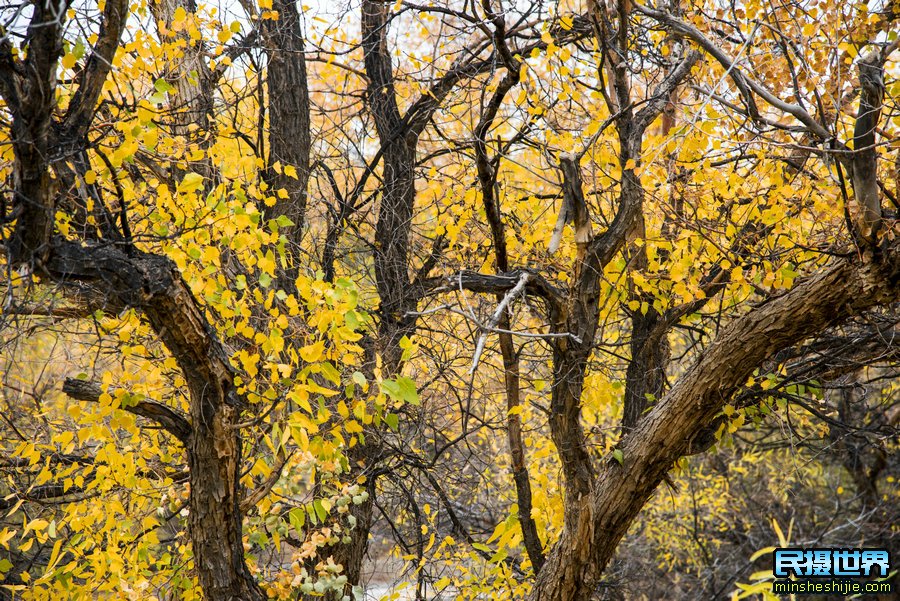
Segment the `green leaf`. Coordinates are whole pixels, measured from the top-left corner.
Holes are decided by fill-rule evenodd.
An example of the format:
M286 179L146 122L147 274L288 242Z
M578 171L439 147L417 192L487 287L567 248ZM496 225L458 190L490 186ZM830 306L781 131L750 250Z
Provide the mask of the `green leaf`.
M358 316L357 312L355 310L351 310L346 312L344 317L346 322L347 326L353 330L358 329L362 324L362 323Z
M313 507L317 516L319 519L319 521L324 523L327 517L328 513L326 509L323 505L322 501L317 499L313 503Z
M329 362L325 361L318 364L322 375L331 382L337 385L341 385L341 379L339 371Z
M282 228L287 227L294 226L295 224L290 218L285 215L281 215L275 219L278 226Z
M613 458L621 465L624 465L624 455L621 449L615 449L612 453Z
M289 520L296 533L301 534L306 518L306 512L301 508L298 507L293 509L289 513Z
M154 87L159 94L164 94L174 90L174 87L164 80L165 79L159 78L154 83Z
M416 390L415 383L408 377L401 376L393 380L383 380L382 387L385 393L395 400L415 405L420 405L419 397Z
M500 549L488 560L492 563L499 563L506 559L508 555L507 549Z
M392 430L397 431L399 423L399 419L397 414L389 413L384 416L384 420Z
M75 58L79 60L84 57L86 50L85 44L82 39L79 39L73 49L72 53L75 57Z

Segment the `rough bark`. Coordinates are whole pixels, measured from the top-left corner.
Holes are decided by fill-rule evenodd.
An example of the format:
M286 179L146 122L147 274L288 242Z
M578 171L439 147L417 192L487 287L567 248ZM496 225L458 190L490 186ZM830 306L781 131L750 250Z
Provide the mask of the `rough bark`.
M62 122L54 122L56 65L62 46L63 15L52 12L48 3L36 3L31 26L29 51L24 63L12 58L8 44L0 48L0 90L13 117L17 224L9 243L12 269L31 264L35 274L72 292L74 300L101 300L103 309L117 313L127 307L137 308L175 359L185 377L190 397L190 424L165 407L148 404L135 410L168 424L185 442L190 470L190 532L198 578L207 598L245 601L265 598L244 563L239 484L241 443L238 429L232 427L243 404L236 390L227 352L220 344L201 307L171 261L163 257L107 243L74 242L53 236L55 196L50 184L52 165L47 151L52 144L81 153L108 70L103 63L114 55L126 18L124 2L107 2L101 33L81 79L79 91Z
M648 407L662 396L666 383L666 369L669 359L669 345L666 335L667 329L660 324L662 317L651 305L646 313L641 313L640 309L632 314L631 359L626 370L622 425L624 432L630 431L639 421Z
M154 421L184 444L187 445L191 434L191 426L185 416L179 411L156 401L148 400L140 400L121 408L134 414ZM103 393L102 387L95 382L68 378L63 383L62 391L74 399L94 402L98 402Z
M554 347L554 389L551 404L551 430L561 458L566 484L565 527L535 584L529 599L547 601L590 598L621 537L676 460L691 451L693 440L712 424L721 408L758 365L778 351L860 311L898 300L898 261L893 250L881 254L867 254L864 262L842 261L817 273L785 294L733 322L703 354L701 358L643 419L639 420L619 448L621 462L611 456L599 468L595 479L583 457L578 407L587 352L569 346L569 341L561 337ZM733 66L733 61L695 29L670 15L638 6L639 11L659 21L675 33L690 37L727 68L745 98L750 114L755 114L753 92L775 107L794 116L815 135L823 139L829 136L801 107L783 102ZM589 274L604 263L589 269L575 265L578 282L571 287L565 313L566 323L556 331L576 333L579 338L596 330L595 316L588 307L596 308ZM620 139L620 159L637 158L643 129L656 116L644 109L634 118L625 107L617 126ZM630 181L627 169L623 175L618 221L630 196L640 205L642 189L637 177ZM628 107L630 103L626 80L614 68L613 87L618 101L615 106ZM623 16L617 32L610 32L608 23L598 29L613 52L627 25ZM623 242L606 232L595 238L592 245L605 238L615 247ZM572 308L581 313L574 320Z
M395 372L400 362L399 339L411 332L414 320L406 315L414 310L416 298L410 294L409 263L409 241L415 197L415 152L416 136L407 126L399 111L394 84L391 56L387 46L386 33L390 5L372 0L362 2L362 40L365 68L369 81L365 100L374 119L383 154L382 188L375 233L375 264L376 284L380 298L378 343L385 365L390 373Z
M566 527L538 577L529 599L547 601L589 599L622 536L676 460L686 453L695 434L708 424L757 366L778 351L855 314L900 299L900 260L893 254L882 263L840 262L797 285L790 291L736 320L722 332L692 367L638 425L621 446L623 465L610 458L603 464L582 506L589 518L578 522L579 529Z
M580 421L581 397L587 365L593 347L599 316L600 279L604 268L625 245L639 225L644 195L643 187L633 168L623 168L617 213L607 230L588 239L590 217L586 207L576 157L562 156L561 161L564 189L571 198L576 234L577 254L568 293L558 316L551 318L551 331L556 334L569 334L553 338L553 386L551 397L549 424L552 438L559 454L566 486L564 538L583 539L593 527L586 500L591 490L594 473ZM696 52L688 52L652 94L652 98L636 115L631 109L627 82L624 76L618 77L615 86L622 111L617 126L620 144L619 159L623 167L639 161L641 141L646 128L664 109L671 90L681 83L699 57Z
M238 600L264 599L264 595L249 572L244 559L239 479L241 459L241 443L238 429L234 427L244 402L237 393L227 353L218 341L199 305L171 261L163 257L137 251L127 254L111 246L87 246L55 239L41 275L65 286L88 286L107 299L107 310L118 311L125 307L138 308L179 365L189 389L191 434L186 442L190 479L189 529L198 577L205 594L209 599Z
M26 33L27 55L24 61L14 59L8 36L4 36L0 49L0 81L3 97L12 115L11 138L16 159L13 170L14 205L19 214L9 248L10 258L15 263L35 261L40 262L46 254L55 219L55 199L51 191L52 180L47 165L51 140L52 110L56 103L57 63L63 49L61 35L68 3L56 4L49 2L40 2L33 5L33 14Z

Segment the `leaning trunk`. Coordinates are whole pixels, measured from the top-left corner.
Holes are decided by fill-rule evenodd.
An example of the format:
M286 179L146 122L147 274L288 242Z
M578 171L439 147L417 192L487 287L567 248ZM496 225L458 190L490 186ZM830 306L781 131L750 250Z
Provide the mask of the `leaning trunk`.
M877 263L856 264L844 261L796 286L790 292L758 308L731 324L703 354L701 358L639 423L620 447L622 463L611 457L604 462L592 491L581 512L586 523L578 522L579 531L567 527L549 555L529 597L530 601L565 601L588 600L598 583L600 575L611 559L620 540L676 460L686 454L696 433L712 421L724 405L759 365L777 352L851 316L878 305L896 301L900 296L900 260L892 255Z

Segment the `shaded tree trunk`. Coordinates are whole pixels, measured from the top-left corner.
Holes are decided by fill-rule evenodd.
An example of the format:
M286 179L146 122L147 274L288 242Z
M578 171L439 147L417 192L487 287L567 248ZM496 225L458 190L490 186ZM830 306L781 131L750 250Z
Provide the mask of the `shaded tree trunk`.
M362 40L365 68L369 79L366 97L367 105L374 119L383 154L383 182L375 232L375 273L380 302L378 314L378 346L388 373L395 373L400 364L400 339L411 332L416 321L406 313L415 309L417 298L411 293L409 274L409 241L415 197L415 152L416 136L410 132L399 111L395 92L391 57L387 47L386 32L390 5L372 0L364 0L362 7Z
M198 579L208 599L252 601L265 598L244 562L239 485L241 442L235 423L244 402L237 393L228 356L172 260L117 245L74 242L53 236L55 193L50 184L52 167L47 149L53 145L85 153L86 136L127 17L124 1L106 3L101 31L81 77L79 90L60 121L54 121L56 62L62 47L64 16L51 13L48 4L36 4L30 30L34 36L24 65L11 55L8 43L0 47L0 90L13 116L16 198L27 199L15 208L20 214L10 243L12 268L31 263L37 275L74 292L75 300L96 299L104 310L116 315L128 306L141 310L146 320L175 359L184 376L190 393L190 433L186 440L191 485L189 527ZM173 434L185 441L184 423L172 427Z
M287 197L282 199L275 191L276 201L273 206L264 208L267 220L286 215L294 224L278 228L286 236L289 255L294 263L282 277L285 290L293 290L297 272L296 261L305 221L311 145L310 126L310 105L303 35L297 4L289 0L274 0L272 7L280 15L278 20L262 19L265 48L268 56L267 79L269 125L268 134L269 150L267 180L273 191L285 190ZM297 171L295 176L288 174L285 167L292 167Z
M217 170L209 159L208 152L215 138L214 101L215 78L206 59L206 43L201 39L195 40L185 31L175 31L175 17L177 9L182 8L190 18L194 18L198 5L192 0L153 0L148 4L156 21L158 34L162 40L173 37L181 40L184 46L181 56L169 62L164 76L167 82L174 87L175 94L170 96L169 106L171 110L169 125L173 135L188 141L202 151L203 157L188 160L188 170L204 176L207 189L217 181ZM179 178L183 175L176 170Z

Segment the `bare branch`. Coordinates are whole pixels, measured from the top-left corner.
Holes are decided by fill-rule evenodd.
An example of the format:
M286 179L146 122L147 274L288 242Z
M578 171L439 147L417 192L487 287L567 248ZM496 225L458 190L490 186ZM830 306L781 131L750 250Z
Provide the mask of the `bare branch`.
M503 315L511 303L518 295L522 294L530 276L529 272L523 272L520 277L519 281L502 299L494 313L490 318L477 342L471 366L469 370L470 375L476 370L486 341L488 331L493 331L499 323Z
M163 404L152 400L138 400L120 408L123 410L147 418L157 423L164 429L186 445L191 435L192 429L186 417L182 413ZM98 402L103 392L102 388L97 382L67 378L63 384L62 391L70 397L76 400Z
M829 140L833 135L811 116L803 107L783 101L776 96L764 86L745 74L725 52L705 36L695 27L663 11L655 10L635 3L634 8L639 12L653 19L674 31L689 38L695 42L724 67L741 92L747 102L752 115L756 119L758 115L753 102L751 91L757 94L772 106L795 117L799 121L812 133L822 140Z

